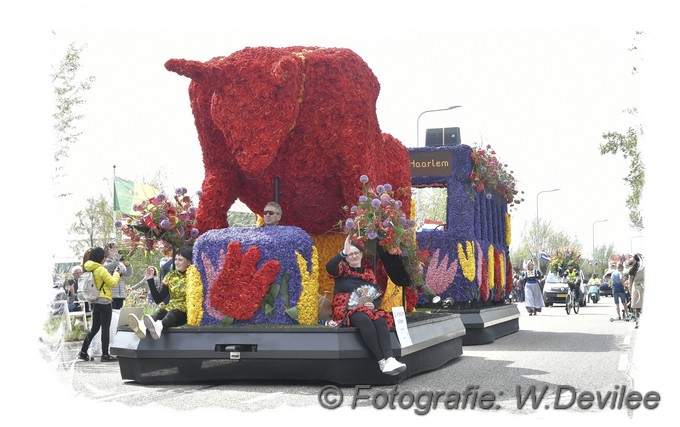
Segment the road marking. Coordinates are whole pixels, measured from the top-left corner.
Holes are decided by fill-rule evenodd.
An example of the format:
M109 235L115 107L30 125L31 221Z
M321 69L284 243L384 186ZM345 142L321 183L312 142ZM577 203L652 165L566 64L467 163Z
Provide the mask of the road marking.
M626 371L628 366L628 355L626 354L621 354L619 358L618 369L620 371Z

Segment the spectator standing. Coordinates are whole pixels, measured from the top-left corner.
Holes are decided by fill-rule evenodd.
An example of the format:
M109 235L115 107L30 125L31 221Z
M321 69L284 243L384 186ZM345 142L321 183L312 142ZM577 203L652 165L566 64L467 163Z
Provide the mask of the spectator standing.
M627 272L629 276L630 289L631 297L631 308L635 314L636 322L636 328L638 327L644 298L644 266L642 254L636 253L627 262L628 269Z
M619 305L623 306L623 314L626 318L628 313L627 304L627 299L624 286L623 273L623 263L619 262L617 265L617 271L613 272L611 276L612 293L616 307L617 316L620 321L621 317L621 309Z
M518 273L514 277L514 287L516 291L517 299L520 302L524 302L525 298L524 291L524 282Z
M146 270L152 270L153 274L151 278L147 280L146 275L136 284L131 287L131 290L142 288L147 289L147 294L146 299L148 303L154 303L153 297L151 291L149 287L154 285L159 294L162 289L162 285L159 279L158 274L157 268L153 266L148 266Z
M112 293L113 300L112 305L112 309L121 309L127 296L127 281L133 274L133 268L126 256L122 255L120 259L120 264L122 264L121 270L121 276L119 281L117 285L113 288Z
M106 259L104 265L110 275L119 270L121 278L128 277L132 274L128 274L127 267L122 261L123 259L117 247L116 243L112 242L105 245ZM117 285L112 290L112 309L118 309L122 308L126 295L125 280L119 280ZM127 263L128 267L130 265L128 261Z
M95 335L102 329L101 337L102 345L102 351L101 362L105 362L116 361L117 359L109 354L109 350L110 328L112 316L112 289L118 282L121 274L117 268L111 276L103 264L106 257L106 253L104 249L100 247L95 248L87 251L83 259L83 264L84 270L93 272L95 285L100 291L99 296L93 305L92 312L92 327L85 339L77 358L86 362L91 360L87 352L90 344Z
M160 269L159 275L159 279L161 283L169 272L174 269L174 248L172 247L165 248L163 253L164 255L161 259L159 263ZM164 304L168 304L170 296L168 294L163 301Z
M173 255L173 247L164 247L163 250L163 255L159 262L160 272L159 279L162 281L164 277L171 269L174 262Z

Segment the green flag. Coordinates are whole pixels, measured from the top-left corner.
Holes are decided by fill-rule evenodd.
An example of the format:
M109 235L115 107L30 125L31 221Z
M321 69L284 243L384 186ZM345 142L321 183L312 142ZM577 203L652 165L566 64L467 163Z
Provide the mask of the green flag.
M152 186L145 184L137 183L119 178L115 176L114 185L114 211L129 215L134 213L132 207L133 205L154 197L160 192Z

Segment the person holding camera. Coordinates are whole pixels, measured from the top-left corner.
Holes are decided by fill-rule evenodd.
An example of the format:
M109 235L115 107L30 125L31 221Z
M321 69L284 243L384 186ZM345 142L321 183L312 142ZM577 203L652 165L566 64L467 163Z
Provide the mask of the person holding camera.
M92 327L90 331L83 342L81 349L78 355L79 360L87 361L91 360L87 352L92 340L101 328L102 353L101 362L107 362L116 361L117 359L109 354L110 327L112 316L112 289L118 282L120 278L120 268L116 268L112 275L109 272L103 265L106 255L105 250L100 247L96 247L85 252L83 259L83 269L87 272L93 272L95 286L100 290L99 296L95 301L92 308Z
M104 264L107 270L111 275L117 269L120 273L120 279L117 285L112 290L112 309L119 309L123 306L126 295L126 278L132 276L133 272L132 266L128 260L120 252L115 242L111 242L105 246L106 256L106 261Z

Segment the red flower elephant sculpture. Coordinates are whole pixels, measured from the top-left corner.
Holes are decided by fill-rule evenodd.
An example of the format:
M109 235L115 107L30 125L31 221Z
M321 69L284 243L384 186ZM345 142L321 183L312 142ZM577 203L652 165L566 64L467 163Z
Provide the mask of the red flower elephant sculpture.
M400 198L407 216L410 210L410 166L407 148L391 135L381 133L375 110L380 87L377 79L365 62L351 50L339 48L293 47L282 48L258 47L241 50L227 57L217 57L205 62L171 58L164 66L169 70L190 78L189 95L203 155L205 174L197 217L197 227L201 232L227 227L227 210L238 197L253 211L260 214L265 204L274 199L275 178L278 178L279 200L283 210L282 225L296 225L311 234L322 234L334 228L345 215L341 207L355 205L361 190L360 175L368 175L373 183L389 183L396 189L405 189Z

